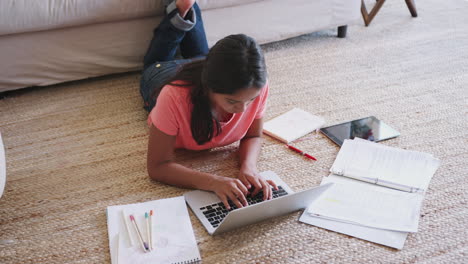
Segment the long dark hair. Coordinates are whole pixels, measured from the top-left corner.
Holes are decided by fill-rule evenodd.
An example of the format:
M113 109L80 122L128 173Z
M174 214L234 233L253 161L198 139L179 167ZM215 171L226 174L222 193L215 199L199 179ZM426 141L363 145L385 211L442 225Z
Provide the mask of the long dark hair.
M193 106L191 121L191 130L194 140L200 145L209 141L215 136L221 133L221 127L219 121L212 115L212 107L209 95L210 92L224 94L234 94L240 90L253 87L260 89L266 84L267 75L264 57L260 47L254 39L243 34L226 36L216 43L210 50L205 59L200 59L183 65L176 74L168 83L175 86L182 86L191 87L190 99Z

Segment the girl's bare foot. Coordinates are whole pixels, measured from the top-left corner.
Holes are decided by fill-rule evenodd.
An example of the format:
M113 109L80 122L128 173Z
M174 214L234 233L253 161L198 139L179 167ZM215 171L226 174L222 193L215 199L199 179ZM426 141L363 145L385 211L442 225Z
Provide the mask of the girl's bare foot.
M185 17L192 6L194 5L195 1L196 0L176 0L176 6L178 9L179 15L183 18Z

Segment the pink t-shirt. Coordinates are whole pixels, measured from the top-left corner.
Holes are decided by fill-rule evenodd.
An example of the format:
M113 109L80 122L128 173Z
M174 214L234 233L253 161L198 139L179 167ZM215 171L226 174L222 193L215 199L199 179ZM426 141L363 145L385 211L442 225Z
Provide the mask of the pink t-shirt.
M169 85L164 86L158 97L156 104L148 116L148 125L154 124L156 128L168 135L176 136L176 140L175 147L193 150L202 150L227 145L237 141L244 137L254 120L262 118L264 113L269 89L267 84L262 89L259 96L249 105L244 112L234 114L229 121L220 123L222 131L219 135L213 137L211 141L205 143L201 146L193 139L190 126L192 105L190 98L190 87L181 87Z

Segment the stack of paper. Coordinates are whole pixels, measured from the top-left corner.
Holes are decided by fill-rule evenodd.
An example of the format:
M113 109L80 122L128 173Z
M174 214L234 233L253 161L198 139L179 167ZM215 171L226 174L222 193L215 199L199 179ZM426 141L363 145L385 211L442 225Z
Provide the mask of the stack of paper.
M429 154L387 147L373 142L358 139L345 141L331 169L332 174L322 180L321 184L334 183L331 187L305 211L301 217L300 221L396 248L401 249L406 239L408 232L417 232L420 212L425 191L434 173L439 165L439 161Z

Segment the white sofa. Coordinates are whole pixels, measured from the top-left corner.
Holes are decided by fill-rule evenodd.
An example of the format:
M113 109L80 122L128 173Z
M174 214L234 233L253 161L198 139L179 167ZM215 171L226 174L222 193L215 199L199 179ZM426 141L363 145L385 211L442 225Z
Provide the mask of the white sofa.
M4 190L6 182L6 165L5 152L2 138L1 131L0 134L0 198L2 197Z
M49 1L27 0L1 0L0 5L0 92L32 86L40 86L114 73L138 70L142 68L142 58L152 35L152 31L163 15L163 5L161 0L63 0ZM210 46L224 36L235 33L242 33L252 36L261 44L293 37L320 30L337 28L357 21L360 17L360 0L198 0L202 10L208 39ZM346 33L346 27L342 27L342 38Z

